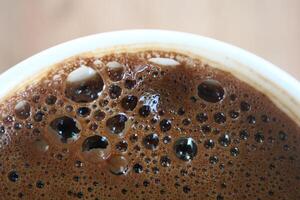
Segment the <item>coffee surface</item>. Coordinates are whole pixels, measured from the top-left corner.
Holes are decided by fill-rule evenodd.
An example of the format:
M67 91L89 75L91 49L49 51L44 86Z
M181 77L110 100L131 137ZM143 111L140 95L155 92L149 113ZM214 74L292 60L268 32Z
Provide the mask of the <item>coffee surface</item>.
M136 53L121 53L102 56L78 56L67 60L55 66L43 77L0 103L0 199L54 199L183 199L202 199L223 200L236 199L263 200L267 199L282 200L300 200L300 127L271 102L265 95L228 73L212 67L203 60L172 52L152 51L145 51Z

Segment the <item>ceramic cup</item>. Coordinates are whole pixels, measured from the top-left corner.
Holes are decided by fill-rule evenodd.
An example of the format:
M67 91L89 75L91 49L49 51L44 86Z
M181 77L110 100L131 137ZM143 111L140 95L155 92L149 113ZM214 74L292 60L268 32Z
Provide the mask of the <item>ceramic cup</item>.
M288 74L269 62L255 55L237 47L209 38L192 34L179 32L160 30L126 30L121 31L102 33L79 38L53 47L43 51L19 63L0 75L1 90L0 91L0 98L2 99L7 97L15 91L35 81L40 77L55 64L65 59L81 53L90 52L98 54L103 54L111 52L130 52L153 49L160 50L173 51L204 59L213 66L229 72L239 79L249 84L266 95L281 109L291 118L294 119L300 126L300 83Z

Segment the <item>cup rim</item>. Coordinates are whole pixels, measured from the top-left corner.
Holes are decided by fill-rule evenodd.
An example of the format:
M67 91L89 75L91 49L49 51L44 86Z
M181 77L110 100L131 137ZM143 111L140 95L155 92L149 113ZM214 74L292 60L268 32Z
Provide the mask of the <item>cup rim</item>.
M193 34L174 31L153 29L134 29L127 30L108 32L96 34L78 38L52 47L34 55L10 68L0 75L0 82L5 84L4 88L2 85L0 92L0 99L4 99L9 93L22 85L34 75L40 74L50 66L72 56L101 49L114 49L130 47L130 45L136 45L147 48L152 47L152 48L173 49L176 51L185 51L220 64L219 66L225 66L224 70L229 71L238 78L245 81L259 90L264 92L269 98L287 114L300 124L300 113L296 113L300 106L300 82L283 70L269 62L247 51L235 46L210 38Z

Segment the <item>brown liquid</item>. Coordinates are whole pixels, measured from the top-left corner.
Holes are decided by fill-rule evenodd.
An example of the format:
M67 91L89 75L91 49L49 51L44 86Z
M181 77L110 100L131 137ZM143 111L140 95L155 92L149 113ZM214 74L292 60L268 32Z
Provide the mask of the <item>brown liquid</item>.
M262 200L266 199L287 200L300 199L300 127L272 103L267 97L228 73L213 68L199 60L169 52L141 52L132 54L128 53L100 57L78 58L61 63L37 83L7 99L1 103L0 142L1 147L0 160L0 199L137 199L209 199L218 200L241 199ZM74 83L67 80L68 74L83 65L88 66L92 76ZM157 56L173 58L179 62L177 66L167 67L148 61L148 58Z

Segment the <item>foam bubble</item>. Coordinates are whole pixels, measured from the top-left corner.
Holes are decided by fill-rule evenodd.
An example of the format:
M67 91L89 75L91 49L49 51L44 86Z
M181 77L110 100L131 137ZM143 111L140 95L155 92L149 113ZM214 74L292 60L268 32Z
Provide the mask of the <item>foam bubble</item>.
M198 96L204 100L208 102L215 103L221 101L224 97L225 93L224 89L219 81L211 79L207 79L200 84L197 89L198 89Z
M15 113L17 117L21 119L25 119L29 117L31 113L30 105L27 101L23 100L22 100L18 102L15 107Z
M59 138L61 142L66 143L68 143L76 141L79 137L80 130L78 127L78 122L74 120L74 119L67 116L62 116L51 121L50 126L51 128L56 134Z
M188 137L188 138L183 137L178 139L177 140L175 143L173 148L175 152L175 155L180 159L185 161L189 161L193 159L197 155L198 149L196 144L193 138Z
M111 145L107 138L103 136L98 135L94 135L87 138L86 138L82 144L82 152L84 156L84 158L90 162L96 163L106 159L110 156L111 152Z
M109 133L118 134L124 133L123 132L125 128L125 125L128 120L127 116L124 114L118 114L114 116L109 118L106 122L106 125L107 129L111 132Z
M81 103L90 102L98 98L99 94L103 90L104 84L102 77L93 69L89 67L83 66L81 66L70 73L67 78L66 85L65 93L66 97L76 102Z
M116 61L111 61L106 64L107 68L107 72L109 77L112 81L119 81L123 78L124 74L124 66L120 63Z
M159 65L166 66L176 66L181 64L177 61L173 59L169 58L164 58L158 57L156 58L152 58L148 59L148 61Z
M81 82L90 79L95 76L97 75L97 73L93 68L83 65L73 71L68 75L67 80L69 82Z
M127 173L128 171L128 162L126 158L124 156L120 155L113 155L108 161L108 166L111 173L115 175L123 175Z

